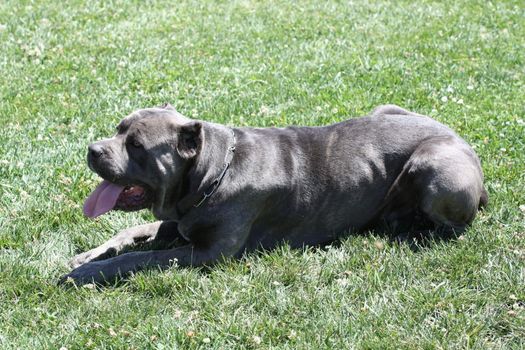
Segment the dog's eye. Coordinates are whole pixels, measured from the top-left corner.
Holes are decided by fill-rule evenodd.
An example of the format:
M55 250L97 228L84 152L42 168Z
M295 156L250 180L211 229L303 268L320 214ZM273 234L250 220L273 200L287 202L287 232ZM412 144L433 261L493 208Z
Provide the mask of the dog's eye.
M130 145L136 148L141 148L142 146L142 145L138 140L134 139L129 142Z

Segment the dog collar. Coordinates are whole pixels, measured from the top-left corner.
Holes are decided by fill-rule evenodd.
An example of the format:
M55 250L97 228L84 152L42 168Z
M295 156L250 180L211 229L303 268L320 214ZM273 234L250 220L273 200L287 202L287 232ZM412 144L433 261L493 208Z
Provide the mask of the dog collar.
M233 129L230 129L232 136L232 144L228 149L225 156L223 169L218 177L214 179L210 186L205 190L203 195L201 199L197 203L192 206L196 207L200 207L210 196L212 196L220 185L233 159L236 145L236 137Z

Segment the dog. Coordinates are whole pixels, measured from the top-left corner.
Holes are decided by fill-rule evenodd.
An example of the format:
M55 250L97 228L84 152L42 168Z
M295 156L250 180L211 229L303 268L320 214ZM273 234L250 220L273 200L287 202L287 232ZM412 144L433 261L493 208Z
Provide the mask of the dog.
M428 229L461 232L472 222L479 208L487 204L488 196L483 184L483 174L478 156L468 144L448 127L428 117L411 112L394 105L379 106L370 115L320 127L252 128L235 128L185 117L169 105L135 111L120 122L115 136L89 145L87 159L89 167L104 179L84 204L84 214L93 218L112 210L132 211L149 208L159 221L125 230L100 246L74 257L71 262L73 270L59 281L74 281L77 285L109 282L148 267L166 268L175 263L181 266L208 266L228 257L238 258L247 252L271 249L284 242L292 247L312 246L330 242L353 230L373 228L383 222L394 228L422 217L429 223ZM157 243L157 250L139 250L144 243ZM177 240L183 244L172 247Z

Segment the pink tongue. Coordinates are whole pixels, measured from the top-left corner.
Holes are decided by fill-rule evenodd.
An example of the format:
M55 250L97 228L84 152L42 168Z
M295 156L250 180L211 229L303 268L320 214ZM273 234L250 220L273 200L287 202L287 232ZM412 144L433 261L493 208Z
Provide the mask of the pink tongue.
M124 189L124 186L120 186L109 182L105 180L98 185L98 186L87 199L84 204L83 209L84 214L90 218L94 218L99 216L109 211L115 207L118 198L120 194Z

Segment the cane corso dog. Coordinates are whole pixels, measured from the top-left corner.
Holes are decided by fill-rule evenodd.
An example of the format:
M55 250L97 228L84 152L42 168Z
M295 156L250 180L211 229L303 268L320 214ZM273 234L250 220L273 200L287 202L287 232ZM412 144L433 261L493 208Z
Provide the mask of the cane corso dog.
M486 204L488 197L483 185L483 175L479 160L473 149L451 129L428 117L410 112L394 105L379 106L370 115L322 127L236 128L187 118L166 105L134 112L119 123L115 137L92 143L88 148L87 163L103 180L85 202L84 214L93 218L112 210L132 211L149 208L159 221L125 230L100 246L73 258L71 264L74 270L60 280L79 284L107 282L148 267L191 266L211 265L225 257L239 257L246 252L271 248L283 243L296 247L321 244L332 241L347 232L373 228L381 222L395 227L404 222L424 219L432 226L427 229L461 232L472 222L479 208ZM140 250L141 243L160 242L156 250ZM170 244L177 240L183 243L175 247Z

